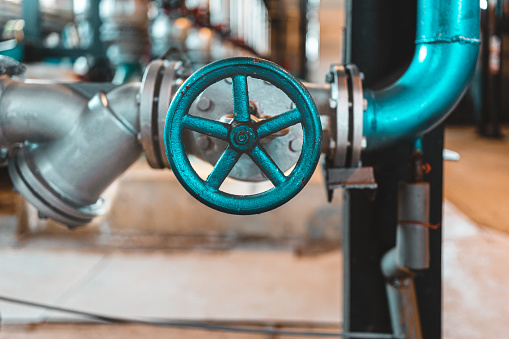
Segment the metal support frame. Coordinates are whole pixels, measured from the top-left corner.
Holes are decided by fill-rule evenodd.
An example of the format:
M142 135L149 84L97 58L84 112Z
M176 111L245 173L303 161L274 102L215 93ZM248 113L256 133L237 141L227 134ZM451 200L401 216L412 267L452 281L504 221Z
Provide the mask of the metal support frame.
M344 276L343 288L344 302L343 308L344 320L344 330L350 332L380 332L393 333L386 287L386 280L380 268L380 263L384 254L395 246L396 234L396 227L398 220L397 202L398 182L409 179L408 158L411 146L407 144L400 144L385 150L365 155L362 160L364 164L373 165L378 187L373 199L373 190L358 188L344 190L344 223L343 236ZM419 305L419 311L424 339L432 339L441 338L442 291L441 282L441 229L430 232L430 268L420 273L415 279L415 289ZM424 177L430 185L430 223L435 224L441 222L442 204L442 168L443 127L441 126L424 137L424 161L430 164L432 171Z
M374 198L371 190L359 188L344 190L345 217L343 235L344 275L344 330L350 332L378 332L393 333L386 287L386 280L380 269L380 262L384 254L395 246L397 220L398 222L397 202L398 182L409 180L408 159L412 145L404 142L394 143L379 143L386 146L362 153L362 166L373 166L378 189ZM392 83L405 72L412 59L414 48L417 6L417 1L397 0L351 0L346 3L349 13L345 44L346 48L344 59L347 63L354 63L365 73L364 86L378 90ZM415 292L419 301L419 311L424 339L441 338L442 291L441 284L441 230L430 231L430 268L415 278ZM430 184L430 223L440 223L442 210L442 169L443 127L439 126L423 137L424 161L430 164L432 171L423 178Z

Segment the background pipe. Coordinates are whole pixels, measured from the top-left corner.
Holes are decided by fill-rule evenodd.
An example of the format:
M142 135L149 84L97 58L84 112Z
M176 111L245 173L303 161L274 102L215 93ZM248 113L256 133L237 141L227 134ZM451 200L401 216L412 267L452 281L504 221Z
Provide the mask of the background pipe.
M480 13L479 2L474 0L418 0L416 48L412 62L403 76L392 85L379 91L364 90L368 104L364 117L364 135L367 139L367 150L382 148L403 140L411 140L421 136L445 119L461 98L473 74L478 56Z

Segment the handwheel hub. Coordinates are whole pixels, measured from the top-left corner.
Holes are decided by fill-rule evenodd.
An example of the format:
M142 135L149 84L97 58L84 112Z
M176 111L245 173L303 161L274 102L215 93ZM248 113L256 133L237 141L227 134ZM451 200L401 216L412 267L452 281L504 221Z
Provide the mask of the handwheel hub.
M240 125L233 128L230 134L230 140L231 144L236 150L240 151L244 151L248 150L253 147L257 140L256 134L252 128L248 126L244 125Z

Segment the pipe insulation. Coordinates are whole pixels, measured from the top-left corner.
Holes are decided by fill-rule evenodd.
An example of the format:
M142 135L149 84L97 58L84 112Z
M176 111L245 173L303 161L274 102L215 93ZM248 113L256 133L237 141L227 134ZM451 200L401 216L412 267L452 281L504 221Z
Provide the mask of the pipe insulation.
M480 41L479 36L480 14L479 2L474 0L418 0L416 47L413 59L407 71L393 85L378 91L364 90L364 96L368 103L363 122L363 133L367 140L367 151L386 147L401 141L412 141L432 129L445 119L462 97L474 72L477 60Z

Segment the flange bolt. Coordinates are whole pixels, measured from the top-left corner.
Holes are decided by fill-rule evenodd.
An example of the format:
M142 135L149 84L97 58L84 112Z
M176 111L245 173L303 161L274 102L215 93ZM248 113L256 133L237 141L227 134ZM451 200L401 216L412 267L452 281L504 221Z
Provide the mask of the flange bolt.
M206 111L210 109L212 102L208 97L204 96L202 96L199 100L197 104L198 109L202 111Z
M325 76L325 82L328 83L333 83L334 81L334 74L332 72L328 72Z

